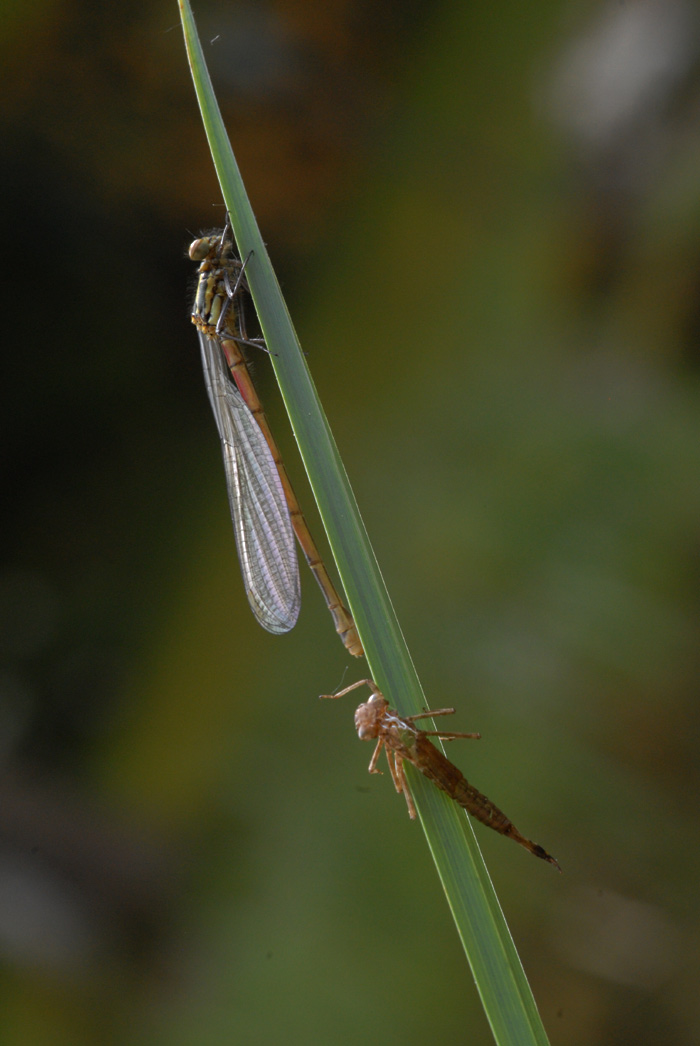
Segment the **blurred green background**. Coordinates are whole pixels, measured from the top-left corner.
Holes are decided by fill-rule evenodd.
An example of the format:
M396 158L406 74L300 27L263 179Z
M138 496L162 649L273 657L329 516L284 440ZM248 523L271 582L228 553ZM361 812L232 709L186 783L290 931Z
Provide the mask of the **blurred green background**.
M456 704L455 728L484 734L449 753L477 786L562 862L562 877L495 833L476 830L553 1044L700 1043L698 880L700 540L700 9L687 0L478 2L473 1L197 2L194 10L233 146L431 705ZM488 1043L492 1040L423 839L388 780L366 775L371 748L356 741L352 699L322 706L315 697L365 673L341 648L308 571L300 623L287 637L270 637L255 624L244 597L228 515L220 453L188 312L193 273L185 248L199 229L221 223L221 201L194 101L174 0L97 5L88 0L29 0L1 5L4 271L3 560L0 577L0 1042L13 1046L60 1044ZM254 361L262 396L308 517L317 522L265 359Z

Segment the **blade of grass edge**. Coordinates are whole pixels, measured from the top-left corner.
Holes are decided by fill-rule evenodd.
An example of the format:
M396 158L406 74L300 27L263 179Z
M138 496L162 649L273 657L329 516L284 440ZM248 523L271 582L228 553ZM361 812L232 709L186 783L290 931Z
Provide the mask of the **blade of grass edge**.
M178 0L190 67L210 149L241 257L253 252L247 270L249 285L277 378L328 539L373 676L393 706L408 714L422 711L426 703L332 434L318 397L249 202L218 108L188 0ZM536 1005L467 816L409 766L410 781L425 834L496 1042L501 1046L545 1046L548 1042Z

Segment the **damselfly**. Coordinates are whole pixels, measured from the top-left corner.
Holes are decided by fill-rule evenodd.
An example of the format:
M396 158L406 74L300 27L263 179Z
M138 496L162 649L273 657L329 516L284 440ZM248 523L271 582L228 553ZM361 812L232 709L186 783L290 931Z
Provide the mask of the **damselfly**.
M356 657L364 653L352 618L339 597L309 531L276 446L242 354L242 345L265 349L262 339L247 339L242 298L247 290L243 264L235 255L229 224L225 229L195 240L188 249L191 260L201 262L191 320L198 328L205 381L222 444L229 502L241 568L249 602L259 624L276 635L290 630L296 622L300 606L299 578L292 528L322 592L343 644Z
M427 739L432 736L445 741L460 738L480 738L479 733L455 733L436 731L422 731L413 724L419 719L454 714L455 708L446 708L403 717L391 708L373 680L365 679L354 683L335 694L321 696L325 698L339 698L363 685L368 686L372 692L369 700L358 707L355 713L355 724L360 740L378 740L369 767L369 773L382 773L376 768L382 749L386 750L388 764L397 792L405 795L410 819L416 819L416 811L403 766L404 761L410 762L440 789L478 820L498 832L513 839L536 856L546 860L561 871L558 862L539 845L525 838L499 808L467 781L463 774Z

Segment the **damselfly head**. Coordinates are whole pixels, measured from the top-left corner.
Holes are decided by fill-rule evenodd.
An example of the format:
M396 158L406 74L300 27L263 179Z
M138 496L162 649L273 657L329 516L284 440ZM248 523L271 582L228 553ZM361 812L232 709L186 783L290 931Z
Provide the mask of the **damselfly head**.
M199 238L192 242L189 248L189 256L192 261L200 262L219 249L221 235L212 235Z

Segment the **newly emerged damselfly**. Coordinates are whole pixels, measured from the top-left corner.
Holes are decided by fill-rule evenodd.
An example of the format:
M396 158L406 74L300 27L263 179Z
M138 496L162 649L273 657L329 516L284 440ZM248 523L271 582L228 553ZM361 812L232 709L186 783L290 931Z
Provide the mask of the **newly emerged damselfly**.
M544 848L524 837L496 805L469 783L459 769L453 764L427 739L432 736L445 741L461 738L480 738L479 733L459 733L421 730L414 725L417 719L454 714L455 708L446 708L403 717L390 708L386 699L372 680L364 679L352 684L335 694L320 695L324 698L339 698L361 686L367 685L372 693L368 701L359 705L355 713L355 725L360 739L378 741L368 768L370 773L381 773L377 766L381 750L385 749L392 778L397 791L405 795L410 819L416 819L416 811L403 766L404 760L412 763L418 770L475 818L496 831L513 839L534 855L547 861L561 871L559 864Z
M248 291L243 264L236 255L229 224L222 230L197 239L189 246L190 259L200 263L192 320L198 330L205 381L222 444L228 494L239 559L249 603L260 625L276 635L290 630L296 622L300 607L299 575L292 529L319 585L342 642L355 657L364 653L352 618L339 597L303 517L242 354L244 345L265 350L263 339L247 339L243 298Z

